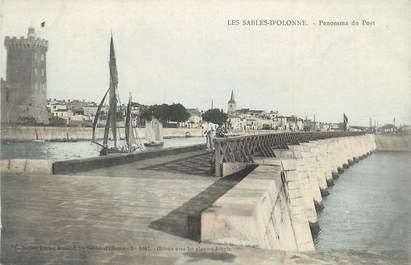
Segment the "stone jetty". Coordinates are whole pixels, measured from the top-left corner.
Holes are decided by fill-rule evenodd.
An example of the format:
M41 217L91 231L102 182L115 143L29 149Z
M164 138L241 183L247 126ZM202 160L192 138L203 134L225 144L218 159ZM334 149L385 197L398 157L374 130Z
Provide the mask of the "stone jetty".
M345 170L368 156L377 149L375 135L367 134L304 140L298 143L291 141L286 145L277 142L276 148L272 148L271 156L256 155L251 163L245 161L246 167L234 163L235 169L240 171L224 177L216 177L213 166L213 154L202 145L192 147L176 148L141 155L56 161L14 160L1 161L2 215L2 263L7 264L230 264L342 264L372 263L377 264L406 264L409 256L380 252L358 251L318 252L314 251L313 235L318 231L318 213L323 207L322 199L330 193L329 188Z
M334 180L347 168L371 154L376 148L374 135L361 135L326 139L294 145L289 145L289 149L274 149L277 158L264 158L256 159L257 168L233 188L221 197L211 206L203 211L201 217L201 239L205 242L273 249L300 251L314 250L313 236L318 230L317 212L322 208L322 198L329 194L328 187L334 185Z

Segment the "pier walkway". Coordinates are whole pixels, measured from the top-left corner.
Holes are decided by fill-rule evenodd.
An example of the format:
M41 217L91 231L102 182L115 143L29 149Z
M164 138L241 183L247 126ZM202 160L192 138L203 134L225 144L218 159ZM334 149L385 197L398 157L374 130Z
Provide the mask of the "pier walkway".
M18 264L28 262L19 252L24 252L31 248L42 247L46 249L58 246L62 248L83 247L100 247L110 246L141 249L147 246L177 245L198 246L200 218L199 213L236 184L245 174L226 178L217 178L210 174L210 153L204 150L144 160L124 165L69 175L25 175L2 173L2 200L3 228L2 239L3 259ZM62 251L49 250L46 256L42 251L33 251L39 255L34 258L30 255L30 264L47 264L49 254L59 257ZM81 256L73 257L69 255L63 264L77 264ZM70 251L76 255L86 255L81 251ZM118 265L116 257L109 257ZM17 262L16 257L24 258Z
M61 175L20 173L20 174L1 172L1 210L3 230L1 234L1 264L8 264L160 264L354 264L361 262L377 264L401 264L407 262L407 255L399 256L389 252L380 253L365 251L311 252L300 253L203 243L199 243L200 223L200 213L231 189L248 173L239 173L223 178L215 177L210 170L210 153L204 150L198 150L147 159L101 169L96 169L80 173Z

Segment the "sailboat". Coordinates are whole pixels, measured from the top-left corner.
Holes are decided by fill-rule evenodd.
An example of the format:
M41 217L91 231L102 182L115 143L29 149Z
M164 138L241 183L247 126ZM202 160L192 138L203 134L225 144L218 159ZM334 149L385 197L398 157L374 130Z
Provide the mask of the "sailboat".
M157 118L153 117L150 121L146 121L145 133L145 137L146 141L143 145L150 147L156 147L163 146L164 142L163 139L162 128L163 130L162 124Z
M126 153L133 152L143 146L137 146L136 136L134 132L133 123L131 117L131 95L127 107L125 126L126 144L121 147L118 145L117 126L116 122L117 120L117 112L118 94L117 90L118 82L118 77L114 47L113 36L111 36L110 45L110 58L109 62L110 80L109 88L104 95L97 109L93 124L92 137L92 141L102 147L99 155L106 155L114 153ZM101 110L107 96L109 97L109 107L104 132L103 143L101 144L95 140L95 133ZM111 148L108 144L110 129L112 133L112 137L114 144Z
M135 129L132 118L131 112L132 98L131 94L130 93L129 101L127 107L125 125L125 139L127 148L129 152L133 152L139 150L143 150L144 148L136 134Z

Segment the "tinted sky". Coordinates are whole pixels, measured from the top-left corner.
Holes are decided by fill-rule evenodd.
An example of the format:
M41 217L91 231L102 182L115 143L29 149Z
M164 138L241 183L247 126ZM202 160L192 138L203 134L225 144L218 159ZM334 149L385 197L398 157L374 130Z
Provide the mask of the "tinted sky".
M410 123L411 75L411 60L410 1L287 1L225 1L189 1L102 1L0 0L0 37L25 35L29 24L35 26L39 36L49 39L48 63L48 97L55 98L99 100L107 89L109 76L108 65L110 30L113 30L119 75L119 88L123 103L131 91L135 100L147 104L181 102L187 107L209 108L212 98L216 107L224 108L233 88L239 107L280 111L285 114L294 114L304 117L306 112L312 119L314 112L321 121L342 121L342 113L346 112L352 124L368 125L370 116L381 124L393 121ZM293 19L305 19L310 25L303 27L239 27L227 26L227 19ZM317 24L319 19L327 21L348 21L365 19L375 21L377 26L340 27L336 26L321 27ZM0 76L5 76L6 51L3 47L0 51ZM40 29L41 21L46 21L46 28Z

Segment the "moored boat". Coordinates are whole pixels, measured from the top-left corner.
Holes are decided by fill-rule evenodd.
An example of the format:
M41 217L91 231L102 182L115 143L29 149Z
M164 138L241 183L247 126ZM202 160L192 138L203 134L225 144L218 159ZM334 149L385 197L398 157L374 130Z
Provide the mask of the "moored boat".
M146 142L144 142L144 145L150 147L160 147L164 145L162 129L163 129L162 123L156 118L152 116L151 120L147 121L146 120L145 135Z
M137 142L137 138L134 129L131 113L131 107L132 99L130 94L129 101L127 107L125 125L125 145L119 147L117 129L118 105L117 107L118 99L118 94L117 90L118 84L118 76L116 62L113 39L111 35L110 46L110 58L109 62L110 78L110 82L109 87L102 99L97 109L93 123L92 138L92 142L101 146L100 155L105 155L119 153L128 153L137 151L142 149L144 147ZM102 144L96 141L95 134L101 110L107 96L109 97L109 105L106 122L104 130L103 142ZM110 130L111 128L113 146L108 145Z
M153 147L159 147L164 145L163 134L163 125L158 119L153 116L150 121L146 121L146 142L144 142L145 147L146 146Z

